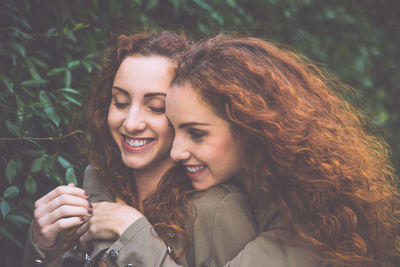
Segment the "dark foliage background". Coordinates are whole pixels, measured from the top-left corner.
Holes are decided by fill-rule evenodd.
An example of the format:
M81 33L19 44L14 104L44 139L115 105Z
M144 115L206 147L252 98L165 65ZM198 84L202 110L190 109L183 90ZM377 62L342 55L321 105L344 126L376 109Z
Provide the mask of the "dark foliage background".
M128 1L110 0L51 0L2 0L0 4L0 122L0 241L1 245L0 256L3 266L20 266L23 242L26 238L34 201L56 186L70 182L81 183L82 174L86 161L77 144L83 137L85 106L85 100L91 81L98 70L101 54L118 32L167 29L184 31L195 40L211 36L221 31L232 32L264 38L286 45L313 59L357 89L359 96L358 103L372 119L378 133L384 136L391 146L393 162L398 170L400 165L400 106L396 104L400 99L400 1L394 0L235 0L132 0Z

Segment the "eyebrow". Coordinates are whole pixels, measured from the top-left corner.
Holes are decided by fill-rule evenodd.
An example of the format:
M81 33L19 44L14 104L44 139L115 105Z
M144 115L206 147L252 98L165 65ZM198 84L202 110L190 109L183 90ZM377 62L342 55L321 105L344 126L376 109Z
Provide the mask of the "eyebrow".
M146 97L160 96L164 96L165 98L166 94L167 93L159 92L155 92L151 93L147 93L143 96Z
M147 97L162 96L166 97L166 93L162 92L150 92L152 93L147 93L143 96L146 98ZM129 95L129 93L125 90L117 86L113 86L112 89L115 89L126 95Z
M181 129L188 127L199 125L204 125L206 126L211 124L207 123L193 122L186 122L188 123L183 123L178 126Z
M129 93L125 90L117 86L113 86L112 89L115 89L126 95L129 95Z

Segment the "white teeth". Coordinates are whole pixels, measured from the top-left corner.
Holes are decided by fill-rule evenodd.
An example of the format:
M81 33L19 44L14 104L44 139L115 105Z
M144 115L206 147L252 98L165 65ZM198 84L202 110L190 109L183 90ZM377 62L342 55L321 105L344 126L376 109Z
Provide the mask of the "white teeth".
M129 139L126 137L125 139L126 143L130 146L136 147L140 147L145 145L151 142L154 139L139 139L141 140L133 139Z
M201 165L203 166L194 167L186 166L187 171L191 173L196 173L204 169L205 167L205 165Z

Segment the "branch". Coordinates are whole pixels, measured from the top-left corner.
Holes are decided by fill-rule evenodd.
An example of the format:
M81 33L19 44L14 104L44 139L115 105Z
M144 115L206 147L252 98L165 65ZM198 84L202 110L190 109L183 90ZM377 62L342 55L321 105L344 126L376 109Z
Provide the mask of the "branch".
M0 141L16 141L27 140L44 141L42 140L49 141L60 140L68 137L74 135L83 133L83 131L81 130L74 130L74 131L62 136L58 137L31 137L25 136L14 138L6 138L0 137Z

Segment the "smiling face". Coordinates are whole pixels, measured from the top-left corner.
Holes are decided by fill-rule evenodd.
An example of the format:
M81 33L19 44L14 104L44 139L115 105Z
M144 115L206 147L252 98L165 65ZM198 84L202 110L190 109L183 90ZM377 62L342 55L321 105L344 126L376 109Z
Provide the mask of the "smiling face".
M136 169L152 168L158 164L157 168L161 166L169 166L173 163L169 157L169 153L173 138L173 133L168 124L165 113L165 99L169 84L172 77L174 64L168 58L157 56L128 56L121 64L116 74L112 89L112 99L109 107L108 118L108 123L109 129L114 140L120 149L123 162L128 167Z
M217 116L212 107L205 103L197 92L187 83L182 86L174 86L168 93L166 102L167 112L167 116L173 126L175 132L175 136L171 152L171 158L176 161L180 161L185 165L188 175L192 182L193 187L197 189L206 189L227 180L239 172L241 168L240 152L241 150L237 141L233 137L228 122Z

